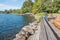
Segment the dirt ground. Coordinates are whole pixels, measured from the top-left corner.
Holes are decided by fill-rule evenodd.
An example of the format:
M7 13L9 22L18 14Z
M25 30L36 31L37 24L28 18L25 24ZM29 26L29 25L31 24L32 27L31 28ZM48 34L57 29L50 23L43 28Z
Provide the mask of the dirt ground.
M51 19L50 21L59 29L60 29L60 14L48 14L48 18L53 17L55 17L55 19Z

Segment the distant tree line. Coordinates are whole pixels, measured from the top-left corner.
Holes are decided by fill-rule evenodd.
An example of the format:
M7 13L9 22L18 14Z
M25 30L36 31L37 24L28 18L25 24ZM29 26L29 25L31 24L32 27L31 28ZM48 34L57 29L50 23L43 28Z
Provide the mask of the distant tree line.
M57 13L60 9L60 0L34 0L34 2L31 1L33 0L25 0L25 3L24 1L23 5L21 9L13 10L9 9L11 10L6 10L2 13L20 13L18 14L27 13L34 13L34 14L42 12L53 13Z

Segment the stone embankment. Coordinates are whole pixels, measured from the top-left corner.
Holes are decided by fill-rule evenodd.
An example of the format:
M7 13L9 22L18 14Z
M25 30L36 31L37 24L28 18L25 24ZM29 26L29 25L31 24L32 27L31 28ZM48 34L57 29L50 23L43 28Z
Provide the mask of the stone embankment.
M23 27L19 33L17 35L16 33L16 38L12 39L15 40L28 40L29 37L35 34L36 30L38 29L37 25L38 25L37 21L33 21L35 22L29 24L29 25Z

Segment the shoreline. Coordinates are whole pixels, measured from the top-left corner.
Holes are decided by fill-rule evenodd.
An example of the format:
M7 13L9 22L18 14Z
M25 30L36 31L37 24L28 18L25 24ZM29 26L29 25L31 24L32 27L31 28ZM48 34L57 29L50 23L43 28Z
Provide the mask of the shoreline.
M37 26L38 24L35 20L34 22L29 24L29 25L24 26L18 34L16 34L16 38L12 39L15 40L26 40L31 36L34 34L37 29Z
M13 39L11 40L28 40L29 37L33 35L34 35L35 31L39 28L37 27L38 23L36 19L35 22L34 20L32 23L30 23L22 28L20 32L15 35L17 36ZM36 18L35 15L31 14L28 15L34 16L35 20Z

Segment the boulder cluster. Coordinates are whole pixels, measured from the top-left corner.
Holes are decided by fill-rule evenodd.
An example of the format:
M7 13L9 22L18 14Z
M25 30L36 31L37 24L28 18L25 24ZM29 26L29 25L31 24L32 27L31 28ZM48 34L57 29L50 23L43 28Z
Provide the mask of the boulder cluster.
M37 29L37 25L38 25L37 21L32 22L34 23L29 23L29 25L23 27L19 33L17 35L16 33L16 38L12 39L15 40L28 40L28 38L34 34Z

